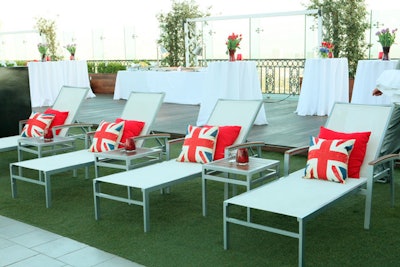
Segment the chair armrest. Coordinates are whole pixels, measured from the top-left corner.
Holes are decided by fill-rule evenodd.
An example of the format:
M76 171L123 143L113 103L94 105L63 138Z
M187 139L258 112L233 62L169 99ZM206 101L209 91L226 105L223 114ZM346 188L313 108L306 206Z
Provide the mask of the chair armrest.
M310 146L302 146L304 147L293 148L286 151L285 150L284 157L284 176L288 176L289 175L290 167L290 158L295 155L302 154L306 153L308 151L309 147Z
M380 157L374 160L369 162L368 164L371 165L375 166L388 162L400 159L400 154L389 154Z
M263 142L259 141L255 141L253 142L249 142L232 145L225 148L224 152L225 158L229 157L231 151L236 150L242 148L248 148L250 151L252 156L259 157L261 157L261 148L265 146L266 144ZM254 149L258 150L257 151L257 153L254 153Z
M169 137L170 139L170 134L162 133L157 133L159 134L154 134L142 135L134 137L134 140L137 141L143 140L144 141L154 139L158 142L158 146L152 147L155 148L162 148L163 152L166 153L167 148L167 144Z
M91 132L86 132L85 139L85 148L88 149L89 149L90 146L93 140L94 135L96 131L89 131Z
M52 127L53 136L57 135L56 134L56 131L59 130L66 128L88 128L89 133L95 125L94 124L84 123L73 123L71 124L65 124ZM79 135L73 135L76 136L81 136Z
M23 119L25 120L20 120L19 123L19 133L21 133L24 125L28 122L28 119Z
M389 155L384 155L374 160L369 162L368 164L373 166L374 171L373 180L378 180L382 178L387 177L390 179L390 183L392 184L392 190L394 190L394 185L393 181L395 161L399 159L400 158L400 154L387 154ZM385 163L389 163L387 167L387 164L380 169L376 169L375 170L376 166L384 164ZM393 193L392 194L392 205L394 204Z
M166 145L166 153L167 159L168 161L171 157L171 145L182 144L183 144L183 143L185 139L183 136L182 138L178 138L174 139L168 141Z
M142 135L134 137L135 141L138 140L142 140L142 139L146 140L151 139L166 138L170 138L170 134L158 133L160 134L156 134Z

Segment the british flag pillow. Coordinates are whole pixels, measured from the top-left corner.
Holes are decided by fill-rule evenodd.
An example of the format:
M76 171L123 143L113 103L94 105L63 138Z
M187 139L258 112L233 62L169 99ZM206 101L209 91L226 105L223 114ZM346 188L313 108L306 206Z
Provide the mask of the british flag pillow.
M21 137L39 137L43 136L44 132L44 130L50 126L55 117L53 114L48 114L37 112L32 112L27 122L24 126L21 133Z
M209 127L198 127L189 125L182 148L181 152L176 161L185 162L190 162L207 163L212 161L214 156L216 142L218 134L219 129L217 126Z
M350 154L354 146L355 141L354 139L346 140L327 140L315 137L311 137L310 145L308 153L308 158L303 178L327 180L339 183L344 183L348 176L348 162Z
M95 152L103 152L113 150L117 148L123 133L124 125L125 125L124 121L117 123L108 122L102 121L94 134L93 141L88 151Z

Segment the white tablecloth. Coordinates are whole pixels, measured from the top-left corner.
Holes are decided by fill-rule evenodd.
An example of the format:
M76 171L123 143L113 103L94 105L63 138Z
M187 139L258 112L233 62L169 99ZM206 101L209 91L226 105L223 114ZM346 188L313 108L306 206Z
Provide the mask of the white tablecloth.
M372 92L375 87L376 89L376 84L378 78L384 70L394 69L397 63L397 60L392 61L374 60L359 60L358 62L354 84L351 103L362 104L390 104L391 100L390 96L386 95L378 96L372 96Z
M52 106L62 86L90 87L87 65L86 61L79 61L72 60L68 61L33 62L29 62L28 65L31 103L32 107ZM90 90L87 97L93 97L95 96L91 90Z
M208 63L206 75L206 82L198 116L197 125L204 125L207 121L218 99L243 99L247 100L258 99L262 99L262 95L259 78L257 72L256 63L252 61L240 61L230 62L226 61L224 62L212 62ZM255 121L255 124L260 125L267 124L267 121L264 106L263 104L262 107Z
M390 103L387 104L389 104L393 102L400 103L400 69L390 69L392 70L387 70L383 71L376 81L377 87L377 88L383 92L383 95L378 97L382 97L384 95L388 97L390 99Z
M131 91L144 92L166 92L164 102L184 104L200 104L202 93L204 87L205 75L205 71L200 71L196 72L192 71L119 71L117 75L114 93L114 100L123 99L128 99Z
M337 102L349 102L349 87L348 64L347 58L338 58L324 59L307 59L305 65L301 90L296 111L298 115L313 115L324 116L329 114L334 103Z

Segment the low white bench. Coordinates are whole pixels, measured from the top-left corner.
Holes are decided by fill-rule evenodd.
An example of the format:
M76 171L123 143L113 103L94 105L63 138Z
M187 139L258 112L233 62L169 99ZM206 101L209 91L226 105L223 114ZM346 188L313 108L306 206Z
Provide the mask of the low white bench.
M149 212L150 193L154 191L161 190L197 177L201 177L202 169L202 164L196 163L186 163L178 162L174 159L139 168L94 179L93 181L95 216L96 220L100 219L100 198L104 198L141 206L143 207L144 232L148 232L150 229L150 210ZM128 197L123 197L101 192L101 184L104 183L113 184L129 188L128 189ZM131 188L136 188L141 190L142 194L141 199L137 200L131 198L129 193Z
M223 219L224 243L224 248L228 250L229 244L229 223L237 224L274 233L275 233L298 239L299 262L299 266L303 266L304 262L304 245L305 241L304 237L305 227L305 223L310 219L335 203L353 192L357 193L367 184L367 178L354 179L348 178L345 184L334 183L321 180L314 180L301 178L304 173L304 169L291 173L288 177L283 177L270 183L224 201ZM262 225L251 221L233 217L229 213L230 206L241 206L247 208L273 213L285 215L297 219L298 223L298 232L293 232L268 226L264 224Z
M12 197L17 198L17 180L33 183L44 186L45 187L46 205L47 208L51 207L51 175L71 170L75 170L80 168L87 167L94 165L94 154L86 150L76 151L47 157L39 158L13 163L10 164L10 173L12 192ZM38 171L39 176L34 176L39 178L28 177L23 175L23 169L28 169ZM88 177L88 169L86 169L86 177Z

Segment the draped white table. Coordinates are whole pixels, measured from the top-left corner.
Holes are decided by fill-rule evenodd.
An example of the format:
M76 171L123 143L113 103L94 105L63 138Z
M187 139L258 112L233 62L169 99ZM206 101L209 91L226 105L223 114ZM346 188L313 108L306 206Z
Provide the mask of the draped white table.
M62 86L66 85L67 86L86 87L90 88L90 83L88 73L87 62L82 60L79 61L71 60L69 61L60 61L38 62L29 62L28 66L30 90L31 103L31 107L52 106ZM94 93L90 90L87 97L95 97Z
M206 81L205 86L202 92L203 94L197 121L197 125L204 125L207 121L218 99L242 99L246 100L259 99L263 99L255 62L251 61L240 61L230 62L227 61L223 62L209 62L206 73ZM267 124L266 114L265 111L263 104L254 124L260 125Z
M296 113L301 116L312 115L324 116L329 114L334 103L337 102L349 102L349 87L348 64L347 58L332 58L328 59L307 59L305 65L301 90Z
M362 104L391 104L391 97L385 94L378 97L372 95L373 88L376 88L378 78L385 70L394 69L397 63L397 60L359 60L358 62L354 84L351 103Z
M166 92L164 102L183 104L199 104L202 96L202 91L204 87L205 75L205 71L142 71L139 70L135 71L119 71L117 74L114 95L114 100L123 99L128 99L131 91L144 92Z

